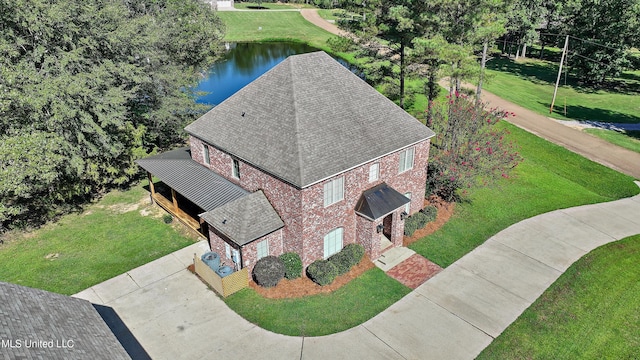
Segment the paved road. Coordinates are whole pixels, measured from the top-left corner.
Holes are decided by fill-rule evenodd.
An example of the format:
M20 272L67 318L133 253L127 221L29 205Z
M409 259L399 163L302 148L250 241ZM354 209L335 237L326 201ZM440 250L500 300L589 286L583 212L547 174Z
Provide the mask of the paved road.
M575 261L596 247L640 232L640 195L634 197L611 202L559 210L537 216L513 225L497 234L384 311L364 324L340 333L321 337L294 337L275 334L253 325L236 314L217 296L192 274L185 269L195 253L199 255L208 249L204 241L157 260L74 295L113 308L153 359L202 359L218 357L248 359L473 359L535 300Z

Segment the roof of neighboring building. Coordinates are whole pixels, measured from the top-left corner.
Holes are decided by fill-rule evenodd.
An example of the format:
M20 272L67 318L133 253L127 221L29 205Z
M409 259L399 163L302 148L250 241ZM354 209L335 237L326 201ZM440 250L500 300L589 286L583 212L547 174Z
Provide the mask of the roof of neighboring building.
M43 359L130 359L130 357L110 329L90 302L84 300L9 283L0 282L0 338L3 342L1 353L8 354L9 358ZM7 348L6 340L10 342ZM42 342L48 343L43 347Z
M204 210L209 211L248 194L244 189L191 159L189 148L185 147L141 159L136 161L141 167L159 178L166 184Z
M405 205L410 202L410 199L406 197L385 183L382 183L372 188L364 191L355 208L355 211L359 214L371 220L375 220L388 214Z
M185 128L188 133L263 170L299 188L303 188L360 165L434 136L433 132L324 52L315 52L290 57L248 85Z
M257 239L283 227L284 223L269 202L263 192L260 190L226 204L218 208L199 215L205 221L240 246L245 245Z

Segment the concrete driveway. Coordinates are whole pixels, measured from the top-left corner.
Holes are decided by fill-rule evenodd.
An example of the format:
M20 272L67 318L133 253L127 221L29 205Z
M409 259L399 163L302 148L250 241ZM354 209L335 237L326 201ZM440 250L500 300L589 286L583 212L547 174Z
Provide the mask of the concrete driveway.
M208 249L205 242L198 243L74 295L113 308L153 359L199 359L225 357L250 359L473 359L555 281L571 264L590 251L602 245L640 232L640 195L617 201L554 211L522 221L497 234L384 311L364 324L338 334L307 338L278 335L262 329L241 318L191 273L186 270L196 252L198 256Z

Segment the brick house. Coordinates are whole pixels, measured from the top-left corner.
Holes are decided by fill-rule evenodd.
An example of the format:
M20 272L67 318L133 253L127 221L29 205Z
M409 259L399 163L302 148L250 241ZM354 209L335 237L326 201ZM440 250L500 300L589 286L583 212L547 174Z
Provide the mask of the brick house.
M211 249L238 267L253 267L262 256L294 252L299 254L305 267L316 260L329 257L348 243L361 243L371 260L375 260L388 248L402 245L405 217L422 209L430 142L433 132L322 51L290 57L186 127L190 147L139 160L140 165L170 188L172 201L163 200L168 210L180 210L179 201L195 208L199 219L192 218L191 223L209 238Z

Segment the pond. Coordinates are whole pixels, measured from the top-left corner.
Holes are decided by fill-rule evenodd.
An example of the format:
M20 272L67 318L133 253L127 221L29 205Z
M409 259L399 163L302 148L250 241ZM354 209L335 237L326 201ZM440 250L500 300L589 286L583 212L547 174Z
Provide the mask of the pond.
M272 42L268 43L229 43L225 46L227 50L223 57L210 68L205 77L198 85L195 90L207 93L198 97L196 102L213 106L220 103L291 55L313 52L319 50L305 44L284 42Z

